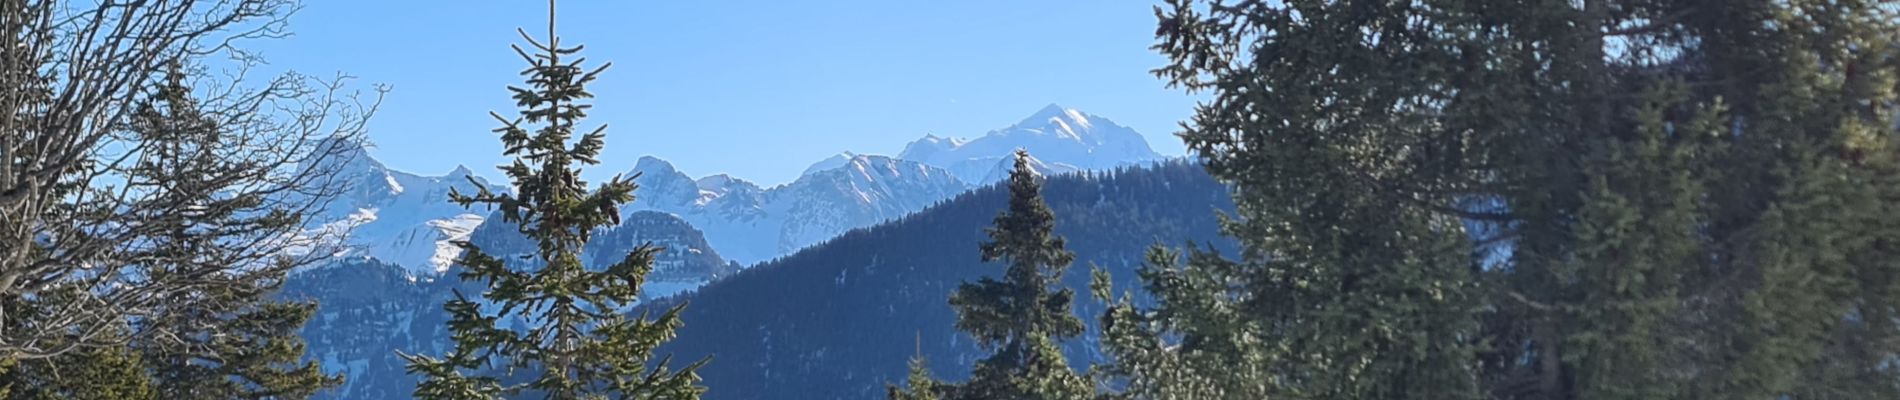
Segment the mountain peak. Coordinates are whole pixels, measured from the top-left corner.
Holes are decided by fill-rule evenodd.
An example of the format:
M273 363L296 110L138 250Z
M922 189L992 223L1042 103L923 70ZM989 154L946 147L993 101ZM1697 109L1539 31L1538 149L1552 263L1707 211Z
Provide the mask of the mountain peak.
M1034 115L1041 116L1054 116L1067 113L1075 110L1070 108L1064 107L1056 103L1049 103L1035 113Z
M466 166L462 164L457 164L455 168L445 176L451 178L455 178L473 175L473 172Z
M343 155L354 156L366 153L370 144L365 140L361 138L350 138L334 135L320 141L315 148L315 151L324 152L328 152L333 155Z
M1085 130L1089 127L1092 116L1073 108L1064 107L1057 104L1051 103L1017 123L1016 126L1026 127L1037 126L1055 121L1059 123L1071 125L1079 125L1080 130Z
M1006 129L998 131L992 131L989 135L1026 133L1038 135L1052 135L1056 137L1090 143L1097 143L1105 140L1095 128L1097 118L1079 110L1071 108L1065 108L1053 103ZM1113 124L1102 119L1102 123Z
M645 155L638 159L632 173L645 173L649 175L656 174L665 174L669 175L678 173L674 166L669 162L650 155Z
M378 174L387 172L383 164L370 156L368 149L371 145L362 138L352 138L337 136L331 136L315 144L312 155L316 162L306 167L325 170L329 173L348 174Z
M800 174L801 177L807 175L844 166L850 163L855 159L864 156L850 151L845 151L840 153L826 158L810 165Z

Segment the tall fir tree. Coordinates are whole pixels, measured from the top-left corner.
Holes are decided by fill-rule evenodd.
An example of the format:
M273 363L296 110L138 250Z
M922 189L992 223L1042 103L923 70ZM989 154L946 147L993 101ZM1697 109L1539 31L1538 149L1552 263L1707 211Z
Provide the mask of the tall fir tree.
M232 259L224 246L215 245L216 229L244 229L261 224L297 224L297 219L282 215L244 216L227 207L208 204L197 218L148 221L157 233L146 243L154 252L197 256L158 258L162 261L143 267L151 282L195 281L215 283L199 285L197 290L165 292L162 305L134 323L132 329L153 334L138 335L131 345L152 372L152 381L161 397L201 399L301 399L341 383L342 376L325 374L316 362L303 360L304 342L298 331L317 309L314 303L288 302L272 299L286 277L288 268L230 268L219 265ZM202 159L217 156L197 143L216 142L222 133L218 119L202 112L185 81L185 75L174 68L133 116L131 128L146 140L145 151L152 153L139 167L171 178L176 187L217 187L203 178L220 174L191 170L191 166L219 165ZM224 201L207 193L205 203Z
M580 166L596 164L604 142L604 125L575 137L590 105L580 102L593 96L585 89L608 65L588 70L581 67L580 46L564 47L555 32L554 1L550 0L548 38L544 44L522 30L521 34L537 53L514 48L531 67L524 71L529 87L510 87L521 113L513 119L490 113L504 125L496 130L514 163L499 168L513 181L516 193L450 193L451 200L468 208L478 204L499 208L502 223L519 225L521 232L538 243L540 265L518 270L467 242L456 243L465 251L458 262L464 269L461 278L487 284L480 302L459 294L445 305L455 346L444 358L405 354L410 372L423 377L414 394L419 399L498 399L532 393L550 399L696 399L704 391L695 372L703 360L673 371L668 358L653 360L654 351L680 328L679 305L652 319L647 313L631 318L623 314L635 301L660 249L648 243L601 270L584 268L579 254L595 229L617 223L619 206L633 200L634 178L616 176L590 192L581 178ZM520 321L519 329L499 324L512 319Z
M1886 398L1900 396L1900 372L1884 361L1900 357L1900 296L1900 239L1894 139L1900 98L1900 12L1891 1L1396 1L1384 0L1245 2L1174 0L1159 9L1158 49L1172 61L1155 73L1187 90L1212 92L1180 136L1214 176L1233 185L1238 211L1226 229L1244 245L1238 259L1159 253L1142 274L1158 302L1152 308L1120 304L1104 316L1109 367L1127 392L1141 397L1220 397L1257 392L1283 397L1571 399ZM1245 368L1213 368L1222 362L1249 362Z
M1079 336L1085 327L1073 312L1074 292L1067 288L1058 289L1061 277L1075 256L1065 248L1065 240L1053 233L1055 217L1040 195L1041 183L1027 151L1017 150L1013 169L1007 182L1010 194L1008 208L996 218L988 233L990 240L981 245L982 261L1008 263L1001 280L989 277L960 285L948 300L957 313L956 327L974 337L980 345L995 352L977 363L968 382L944 385L950 399L1082 399L1092 396L1092 385L1068 366L1058 341Z
M253 213L247 205L265 200L255 194L231 196L214 189L227 184L218 178L245 165L220 159L219 144L231 135L214 108L202 105L185 83L188 76L175 63L134 108L125 132L139 140L138 155L130 167L143 182L164 185L186 195L167 200L198 211L175 218L152 218L144 222L145 237L127 249L154 255L126 268L138 272L141 284L172 289L151 291L154 305L141 309L131 321L89 322L106 326L72 326L75 337L98 331L111 332L111 345L97 346L44 359L22 360L15 377L28 377L13 394L27 398L92 398L301 399L341 383L341 376L323 373L317 362L304 360L304 343L298 332L317 305L271 299L291 268L283 258L267 269L243 263L245 249L224 244L240 230L267 231L299 224L299 218L287 212ZM83 301L77 285L9 307L45 313ZM34 325L55 316L13 313L8 323Z

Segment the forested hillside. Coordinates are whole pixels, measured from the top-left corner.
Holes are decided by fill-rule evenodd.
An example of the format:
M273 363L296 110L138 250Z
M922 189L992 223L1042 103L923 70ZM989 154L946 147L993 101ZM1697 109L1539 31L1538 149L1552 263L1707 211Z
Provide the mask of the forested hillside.
M981 263L977 251L989 222L1005 207L1004 189L992 186L974 190L908 217L871 228L852 231L826 243L740 272L680 300L688 302L679 338L660 351L685 361L711 355L714 361L701 370L711 399L802 399L871 398L882 396L884 384L902 381L906 360L920 351L943 377L960 378L979 354L974 343L953 328L954 314L946 299L957 284L1002 271L1000 266ZM1078 255L1074 270L1065 277L1065 285L1086 294L1091 264L1113 271L1120 287L1133 287L1134 270L1150 245L1180 246L1192 241L1229 249L1230 240L1219 236L1216 213L1233 209L1226 188L1209 177L1198 165L1172 161L1147 168L1130 168L1104 173L1050 177L1043 193L1057 217L1056 232L1068 238L1068 247ZM1096 359L1091 332L1065 346L1074 364L1086 365ZM1076 309L1091 324L1104 307L1082 295Z

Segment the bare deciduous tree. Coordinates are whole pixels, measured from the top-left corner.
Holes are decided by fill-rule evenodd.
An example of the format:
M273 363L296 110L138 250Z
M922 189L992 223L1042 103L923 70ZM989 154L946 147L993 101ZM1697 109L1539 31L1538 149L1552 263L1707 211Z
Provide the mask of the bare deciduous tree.
M289 73L255 85L245 79L258 59L232 46L238 40L284 36L285 18L299 6L292 0L0 0L0 133L0 301L0 358L41 358L88 346L111 345L172 334L165 326L139 323L172 308L208 306L219 298L194 294L233 286L268 287L288 271L328 256L324 234L303 219L344 188L328 173L358 140L382 93L367 97L345 89L346 75L327 80ZM166 87L195 87L187 101L161 98Z

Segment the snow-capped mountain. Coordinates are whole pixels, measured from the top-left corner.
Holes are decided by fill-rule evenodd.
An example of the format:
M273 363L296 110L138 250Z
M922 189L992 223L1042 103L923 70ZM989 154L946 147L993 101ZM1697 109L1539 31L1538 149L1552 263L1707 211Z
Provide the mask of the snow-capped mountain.
M911 213L966 190L968 186L946 171L920 163L880 156L850 154L848 158L819 163L792 183L763 189L755 184L726 175L715 175L695 180L655 157L642 157L636 164L639 199L625 207L624 212L651 210L675 214L705 232L708 241L725 257L745 265L785 255L855 228L863 227Z
M447 174L439 176L423 176L390 169L369 155L361 144L332 141L325 145L340 150L333 163L322 167L349 190L329 201L312 219L321 229L339 232L348 230L339 257L369 257L400 266L413 278L429 278L441 275L461 252L450 242L465 239L484 219L483 215L448 202L450 189L473 194L481 185L495 191L504 189L473 175L466 167L459 166Z
M929 135L907 145L897 158L916 161L948 170L963 181L979 184L993 183L991 173L999 161L1006 161L1015 149L1027 149L1053 171L1102 170L1124 165L1162 159L1138 132L1101 117L1051 104L1009 127L991 131L976 139L949 138Z

